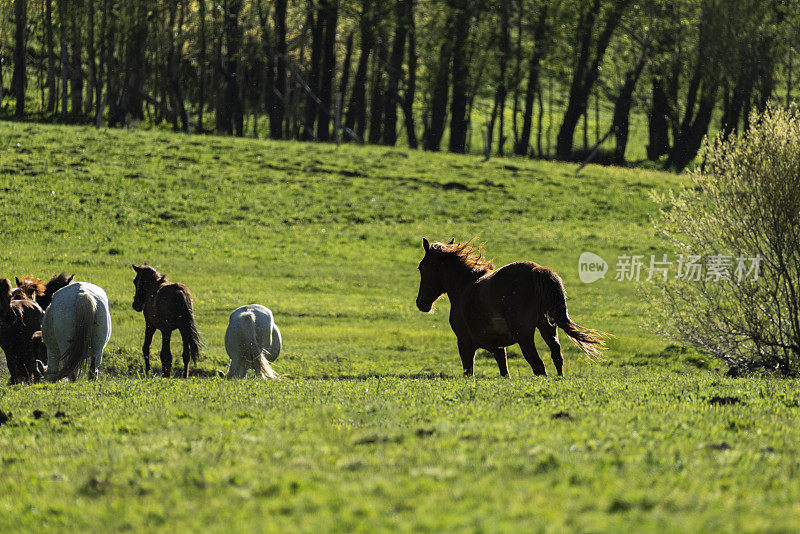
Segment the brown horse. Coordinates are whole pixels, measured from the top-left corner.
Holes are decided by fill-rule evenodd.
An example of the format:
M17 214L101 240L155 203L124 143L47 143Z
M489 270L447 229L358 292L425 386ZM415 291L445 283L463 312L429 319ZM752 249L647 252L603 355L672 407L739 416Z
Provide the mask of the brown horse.
M54 274L49 281L45 284L41 279L30 276L25 277L21 280L15 277L17 288L12 290L12 300L31 300L39 304L42 309L46 310L50 303L55 292L70 284L75 276L68 277L63 273L56 275Z
M562 375L563 359L557 331L559 326L588 357L599 357L604 346L603 333L581 327L572 321L567 313L565 292L562 280L553 270L528 261L515 262L496 270L491 261L484 260L481 248L473 246L474 238L464 243L429 243L427 239L423 239L424 256L419 265L421 279L416 305L420 311L429 312L433 304L445 292L451 301L450 324L456 336L465 377L473 375L474 355L478 348L486 349L494 355L502 376L508 376L506 347L518 343L526 360L536 375L546 375L545 367L537 352L534 342L534 329L538 328L551 353L558 375Z
M10 376L10 383L31 382L41 377L36 362L41 346L41 326L44 313L40 306L34 302L26 299L20 300L12 299L12 287L10 281L6 279L0 279L0 348L5 354Z
M172 355L170 349L170 340L172 331L178 329L181 335L183 344L184 379L189 377L189 360L196 361L201 344L193 313L193 297L188 287L182 284L168 282L165 276L149 265L131 265L136 273L134 284L136 289L133 304L133 309L144 314L146 328L143 349L145 376L150 374L150 347L155 330L160 330L162 335L162 345L160 355L163 377L171 377Z

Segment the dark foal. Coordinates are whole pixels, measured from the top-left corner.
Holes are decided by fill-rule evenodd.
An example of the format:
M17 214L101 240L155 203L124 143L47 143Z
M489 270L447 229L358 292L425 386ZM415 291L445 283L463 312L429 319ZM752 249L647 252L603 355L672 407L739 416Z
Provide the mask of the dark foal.
M557 331L561 327L574 343L590 357L599 357L604 346L602 333L579 326L570 319L567 312L565 291L560 277L551 269L526 261L512 263L496 270L491 262L483 259L481 249L472 246L473 240L463 243L429 243L427 239L422 239L425 255L419 265L421 280L416 304L420 311L429 312L437 299L446 292L451 302L450 324L456 336L465 377L473 374L475 351L480 348L490 351L495 357L501 376L508 376L506 347L517 343L535 375L547 375L534 343L534 333L537 328L548 346L558 375L562 375L563 359Z
M136 289L133 304L133 309L144 314L146 328L143 349L145 373L149 377L150 369L150 347L155 330L160 330L162 335L162 344L160 355L163 377L171 377L172 355L170 349L171 332L177 329L181 334L183 345L183 377L188 379L190 359L196 361L200 348L200 340L193 313L193 297L188 287L182 284L168 282L166 277L149 265L131 265L136 273L134 284Z
M35 362L39 356L41 326L44 313L40 306L31 300L24 299L12 300L12 287L10 281L6 279L0 279L0 347L5 355L10 375L10 383L32 382L42 377ZM33 337L38 333L40 337Z

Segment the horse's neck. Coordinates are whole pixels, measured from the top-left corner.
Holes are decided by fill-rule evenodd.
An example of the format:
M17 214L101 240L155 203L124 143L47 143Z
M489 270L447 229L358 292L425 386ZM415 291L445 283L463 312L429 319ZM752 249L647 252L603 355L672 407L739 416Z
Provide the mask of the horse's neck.
M480 276L480 274L465 266L459 265L455 265L450 268L450 272L445 275L445 290L451 302L460 300L462 296L474 283Z
M167 282L162 280L163 281L154 281L149 284L147 291L147 299L155 299L158 292Z

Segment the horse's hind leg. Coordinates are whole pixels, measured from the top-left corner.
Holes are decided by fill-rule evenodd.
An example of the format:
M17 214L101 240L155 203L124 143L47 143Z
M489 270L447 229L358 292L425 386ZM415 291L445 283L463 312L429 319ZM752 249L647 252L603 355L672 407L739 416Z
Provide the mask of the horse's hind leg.
M531 367L535 375L540 376L546 376L547 374L543 363L536 349L534 341L534 335L535 329L531 329L529 333L521 333L517 336L517 340L524 357Z
M498 365L501 378L502 377L508 377L509 375L507 363L507 355L506 350L503 346L492 351Z
M559 376L563 376L562 370L563 364L563 358L560 343L558 339L558 332L557 327L544 320L538 327L541 334L545 342L548 346L551 352L551 357L555 366Z
M190 335L188 331L180 331L181 334L183 345L182 357L184 365L183 372L183 378L189 378L189 366L191 358L191 352Z
M165 378L169 378L171 375L172 359L173 359L170 348L171 335L172 331L162 330L162 345L160 353L160 357L162 364L162 373Z
M99 366L101 365L103 352L102 347L98 350L93 350L90 361L90 367L88 373L88 380L93 380L97 379Z

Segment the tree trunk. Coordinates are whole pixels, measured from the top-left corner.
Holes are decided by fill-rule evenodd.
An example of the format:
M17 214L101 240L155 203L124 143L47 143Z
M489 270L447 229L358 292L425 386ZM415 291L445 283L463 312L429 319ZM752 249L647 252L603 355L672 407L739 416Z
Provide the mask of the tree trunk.
M114 46L105 42L104 36L106 35L108 22L108 0L101 0L102 12L99 33L99 40L100 46L99 55L97 59L97 68L95 80L95 104L96 108L95 119L96 126L99 127L102 118L104 106L103 105L104 98L103 93L104 77L105 59L107 51L106 46Z
M81 27L78 22L78 18L83 10L83 2L79 0L74 7L78 7L71 17L70 25L71 31L71 41L70 76L71 114L74 120L81 116L83 108L83 96L82 92L83 88L82 56Z
M94 33L95 19L95 0L86 0L87 28L86 44L87 56L87 83L85 100L84 105L85 115L91 115L94 106L94 102L96 78L96 70L95 37Z
M533 105L535 96L538 90L540 68L544 53L544 38L547 27L548 4L543 4L537 20L534 32L534 51L529 62L528 81L525 97L523 115L522 131L513 151L517 155L524 156L528 154L533 115Z
M309 75L306 81L311 90L311 94L307 94L305 104L303 129L300 138L306 140L310 140L314 138L314 126L318 113L318 107L315 98L319 95L320 73L324 32L324 18L320 8L315 10L314 6L315 2L314 0L309 1L306 23L308 27L312 28L311 53L309 69Z
M260 1L258 5L262 36L262 43L264 54L266 58L266 66L263 75L264 84L262 89L259 93L259 109L263 108L265 104L271 107L271 101L277 98L275 87L275 74L276 60L274 52L274 46L269 23L269 7L265 11ZM257 124L258 114L254 112L254 124L255 126L254 137L257 137ZM260 79L260 75L256 75L256 79ZM267 115L270 116L269 110Z
M626 73L625 80L616 100L611 128L616 138L614 157L617 164L624 165L629 132L629 118L633 100L633 95L638 81L646 63L649 51L647 46L642 52L640 57L633 69Z
M199 68L198 91L197 114L197 125L196 129L197 133L203 133L203 118L206 96L206 69L207 61L206 56L207 50L206 17L206 0L198 0L199 34L199 51L198 58Z
M285 103L288 96L287 90L286 61L287 48L286 41L286 20L287 0L275 0L273 13L274 33L274 42L273 55L275 63L275 79L273 93L268 100L270 129L270 138L279 139L283 138L283 129L285 110Z
M647 152L647 157L652 161L656 161L662 156L668 154L670 150L669 129L669 118L672 114L671 106L666 92L664 88L664 80L657 74L653 76L652 85L652 101L648 113L649 142L646 148Z
M320 87L319 96L322 106L319 110L317 122L317 138L321 141L328 141L330 137L330 122L332 117L333 103L332 93L333 89L333 83L336 71L336 58L335 54L336 36L338 21L338 0L321 0L319 15L324 20L325 30L323 43Z
M369 143L374 144L380 143L383 135L383 128L384 124L383 119L384 103L386 95L384 89L384 74L385 70L384 66L388 60L388 50L383 38L380 38L378 44L378 54L374 57L373 64L373 77L370 110Z
M498 154L502 156L504 136L503 123L503 113L501 108L504 108L507 90L506 84L507 72L507 66L510 53L510 27L509 0L502 0L501 5L500 51L499 64L499 69L494 101L487 133L486 140L487 145L486 150L487 158L491 153L491 147L494 134L494 129L498 112L500 113L500 118L501 124L498 139Z
M57 95L56 90L55 57L53 31L52 4L52 0L44 0L45 14L44 26L45 36L45 42L47 58L47 75L45 84L48 92L48 98L45 110L50 114L55 111Z
M397 140L397 105L401 103L399 95L399 86L402 75L403 58L405 53L405 46L409 25L408 3L404 0L395 0L395 22L396 26L389 63L385 109L385 122L383 143L390 146L395 145Z
M469 0L460 1L455 17L455 38L453 43L452 62L452 97L450 109L451 118L449 148L450 152L465 153L468 122L467 112L469 67L466 48L471 20L472 20L471 5Z
M581 17L578 27L577 39L580 43L580 50L573 73L568 102L558 134L556 152L559 159L570 159L572 152L574 133L580 117L586 113L588 100L594 84L599 76L599 66L603 59L613 33L619 24L623 13L631 0L615 0L596 39L593 47L592 44L596 20L600 12L601 0L594 0L590 6Z
M365 108L366 96L366 82L369 59L374 42L372 19L372 9L370 0L364 0L362 4L362 11L360 23L361 43L361 50L355 76L352 94L345 120L345 126L349 129L355 129L355 133L363 140L366 127L366 112Z
M223 34L226 46L225 65L222 71L223 80L222 88L223 94L218 97L220 101L220 123L217 129L222 132L229 134L234 133L238 136L243 136L243 110L240 95L238 66L241 41L241 29L238 19L242 4L241 0L227 0L224 5L223 22Z
M434 80L434 84L430 107L430 119L425 129L424 142L424 150L436 151L440 150L441 140L443 135L447 110L447 104L449 89L450 66L452 54L452 47L451 40L453 32L451 28L440 46L438 62Z
M62 121L66 121L68 110L68 98L69 94L68 77L69 70L67 40L67 33L68 15L66 5L66 0L60 0L58 4L59 8L60 28L60 56L61 78L61 108L60 113Z
M113 9L114 0L104 0L104 19L106 22L103 39L106 47L104 66L105 64L106 97L103 99L109 103L108 120L109 126L113 126L118 115L115 115L120 97L120 79L117 73L115 51L116 36L118 25L118 20Z
M408 79L403 100L403 109L405 126L409 147L416 149L418 145L413 109L416 90L416 72L417 66L416 37L416 29L414 17L414 0L404 0L406 3L406 11L408 18L409 25L408 36Z
M113 104L109 111L109 124L124 124L129 120L144 120L143 105L143 88L145 81L145 48L147 41L148 30L147 17L147 6L138 2L124 2L119 4L120 8L123 12L126 33L124 46L120 47L124 50L124 64L119 68L120 76L119 98L117 102L110 100ZM117 66L108 64L109 73L117 72Z
M354 36L353 32L350 32L347 39L345 48L346 48L345 56L342 68L341 78L339 84L339 92L343 100L347 94L352 61L353 42Z
M12 84L16 98L15 117L23 117L25 113L25 96L27 81L27 72L26 68L27 52L26 48L27 40L27 0L15 0L15 29L14 68L13 73Z

